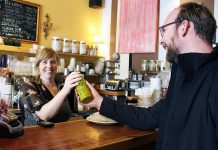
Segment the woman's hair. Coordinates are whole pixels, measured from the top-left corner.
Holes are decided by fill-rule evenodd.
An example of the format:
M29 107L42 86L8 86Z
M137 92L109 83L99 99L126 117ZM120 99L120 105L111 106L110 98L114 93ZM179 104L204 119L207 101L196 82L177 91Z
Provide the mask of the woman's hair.
M36 58L35 61L35 68L38 69L39 65L41 62L49 59L53 57L54 56L56 57L58 65L59 63L59 58L56 52L51 48L46 47L38 51L35 58ZM36 82L40 83L41 82L40 79L39 73L36 78Z
M51 48L48 48L46 47L42 49L37 52L36 57L35 63L35 67L38 68L40 63L43 61L47 60L53 57L54 55L56 58L59 65L59 58L55 51Z
M203 6L203 5L191 2L187 3L185 3L180 6L180 12L179 12L177 20L187 20L193 23L196 34L199 35L200 38L209 43L212 44L212 42L216 32L216 21L214 17L207 7Z

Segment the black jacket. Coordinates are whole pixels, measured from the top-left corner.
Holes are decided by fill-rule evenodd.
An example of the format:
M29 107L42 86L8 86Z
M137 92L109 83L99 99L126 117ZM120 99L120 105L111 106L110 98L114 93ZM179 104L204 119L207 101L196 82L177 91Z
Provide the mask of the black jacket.
M130 106L127 106L122 103L105 98L102 103L100 110L101 114L133 127L144 130L159 128L159 136L156 148L158 150L218 150L218 97L218 51L214 51L209 54L192 53L182 54L178 55L178 64L174 64L172 69L170 82L166 99L161 100L152 107L147 109L145 108L138 108Z

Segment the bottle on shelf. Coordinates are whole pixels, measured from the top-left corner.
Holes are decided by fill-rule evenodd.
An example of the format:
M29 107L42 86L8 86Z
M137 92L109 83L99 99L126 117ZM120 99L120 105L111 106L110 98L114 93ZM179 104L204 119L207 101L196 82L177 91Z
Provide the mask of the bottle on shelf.
M98 48L97 44L94 48L94 56L97 56L98 54Z
M14 83L14 80L10 72L6 77L4 88L4 97L6 101L9 108L12 107L12 101L13 93L14 87L13 89L14 85L13 87Z
M134 77L133 76L132 67L131 69L130 67L128 77L130 80Z
M89 49L91 49L89 51L89 55L92 56L94 55L94 51L93 46L92 44Z

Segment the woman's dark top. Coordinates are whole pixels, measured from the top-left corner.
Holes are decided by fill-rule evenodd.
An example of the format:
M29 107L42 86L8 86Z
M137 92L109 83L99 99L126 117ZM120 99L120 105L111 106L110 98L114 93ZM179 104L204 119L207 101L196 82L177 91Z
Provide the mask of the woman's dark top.
M21 120L23 124L23 125L27 126L36 125L39 120L40 120L38 116L36 115L35 111L36 111L40 110L43 105L47 103L54 98L53 97L53 96L47 88L41 84L37 84L36 82L27 82L29 83L25 83L21 86L21 90L22 94L20 98L19 102L21 113ZM62 107L59 111L52 119L51 119L47 121L54 122L54 123L67 121L71 116L71 112L69 104L66 97L66 99ZM59 87L59 91L60 89L61 85L56 85Z

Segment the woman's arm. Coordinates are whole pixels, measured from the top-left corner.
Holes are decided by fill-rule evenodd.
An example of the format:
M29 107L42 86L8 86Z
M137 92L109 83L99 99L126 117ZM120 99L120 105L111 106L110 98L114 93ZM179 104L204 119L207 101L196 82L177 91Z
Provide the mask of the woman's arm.
M58 94L50 101L44 105L42 107L39 111L36 111L37 116L39 116L39 118L46 121L52 118L58 113L64 102L67 96L73 88L77 85L78 85L78 81L82 79L83 77L83 75L78 72L72 72L71 74L66 77L64 86Z
M66 98L69 93L78 83L78 81L82 79L83 78L82 74L81 74L77 72L73 72L66 78L64 86L58 94L52 99L47 99L42 95L40 95L39 91L33 84L29 83L30 84L26 83L22 85L21 91L23 94L20 99L21 101L21 105L23 105L23 108L32 113L36 113L37 117L39 117L39 119L47 121L54 117L59 111L63 105Z

